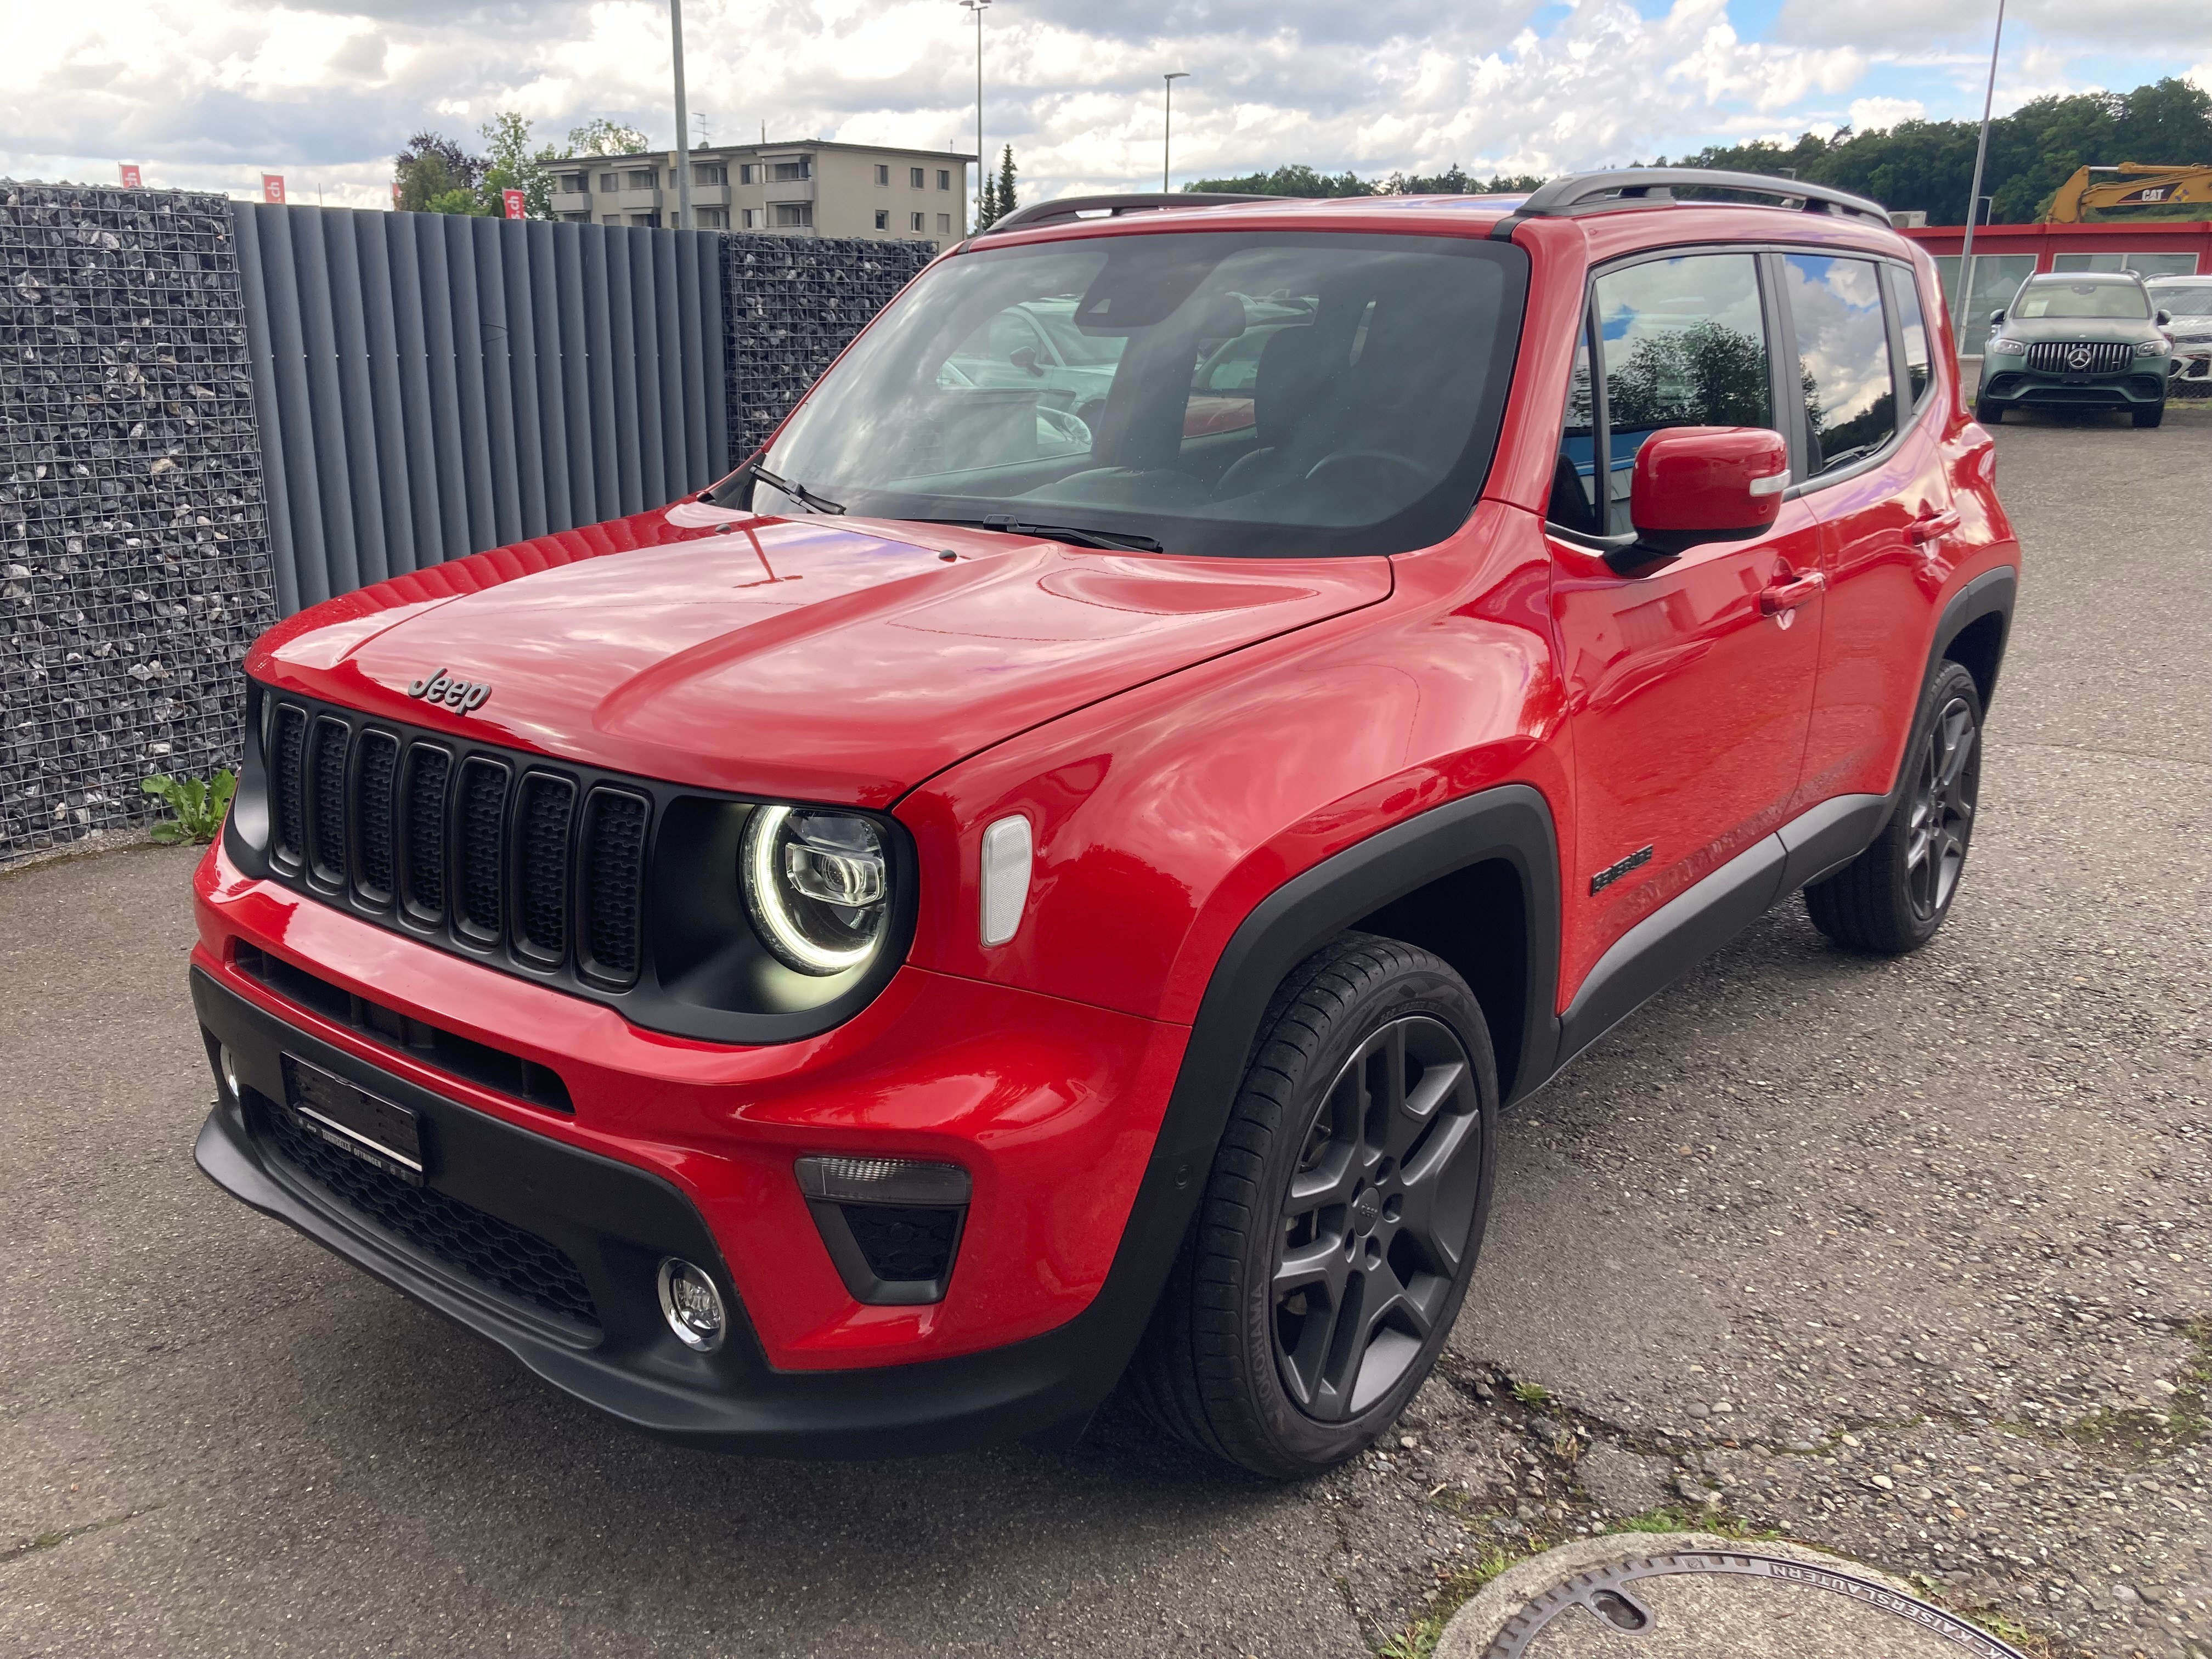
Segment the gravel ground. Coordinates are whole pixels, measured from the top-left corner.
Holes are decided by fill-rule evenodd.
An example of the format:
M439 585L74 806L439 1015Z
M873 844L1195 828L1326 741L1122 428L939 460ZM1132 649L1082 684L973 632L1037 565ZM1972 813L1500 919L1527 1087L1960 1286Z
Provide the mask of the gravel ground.
M2212 771L2212 543L2196 480L2212 477L2212 417L2180 409L2154 434L2105 422L2003 427L1999 484L2027 543L2031 572L1991 726L1972 872L1946 933L1915 957L1884 964L1839 954L1785 906L1508 1121L1490 1243L1451 1354L1386 1450L1300 1490L1225 1480L1156 1441L1118 1407L1073 1455L1010 1449L921 1462L816 1466L699 1458L631 1437L522 1377L505 1358L216 1193L189 1164L209 1088L183 988L187 854L138 848L0 876L0 1654L748 1653L1348 1655L1419 1644L1488 1571L1539 1544L1618 1525L1769 1529L1881 1566L2052 1656L2212 1656L2212 957L2203 838Z

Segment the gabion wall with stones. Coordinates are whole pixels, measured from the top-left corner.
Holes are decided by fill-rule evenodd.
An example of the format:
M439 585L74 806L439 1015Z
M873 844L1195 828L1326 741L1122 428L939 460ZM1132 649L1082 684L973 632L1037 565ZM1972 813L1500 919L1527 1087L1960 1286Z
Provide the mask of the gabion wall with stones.
M724 258L731 459L732 465L751 454L850 340L936 255L936 244L757 235L728 236Z
M152 773L204 776L233 760L240 695L237 665L251 640L275 617L260 458L228 202L213 195L0 182L0 864L90 832L143 823L160 811L139 784Z

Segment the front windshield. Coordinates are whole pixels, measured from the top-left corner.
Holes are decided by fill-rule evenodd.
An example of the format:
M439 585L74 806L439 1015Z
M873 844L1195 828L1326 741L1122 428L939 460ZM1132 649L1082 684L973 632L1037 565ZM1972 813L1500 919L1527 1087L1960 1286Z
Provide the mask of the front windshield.
M2212 284L2172 288L2160 287L2149 290L2154 304L2176 318L2185 316L2212 316Z
M939 264L911 286L811 392L763 460L767 471L805 496L757 483L757 510L799 513L829 503L867 516L1079 530L1184 554L1284 556L1398 552L1443 539L1466 518L1486 472L1511 368L1526 281L1526 256L1507 245L1462 238L1254 232L1114 234L968 252Z
M2148 320L2151 311L2144 291L2137 283L2028 283L2019 295L2013 314L2022 320L2047 318Z

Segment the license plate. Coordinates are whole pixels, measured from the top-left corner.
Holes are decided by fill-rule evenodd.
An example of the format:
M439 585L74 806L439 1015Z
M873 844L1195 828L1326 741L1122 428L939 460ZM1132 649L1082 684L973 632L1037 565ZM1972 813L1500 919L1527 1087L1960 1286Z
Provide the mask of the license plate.
M374 1096L318 1067L287 1054L281 1057L288 1103L301 1127L332 1146L414 1186L422 1183L423 1164L416 1112Z

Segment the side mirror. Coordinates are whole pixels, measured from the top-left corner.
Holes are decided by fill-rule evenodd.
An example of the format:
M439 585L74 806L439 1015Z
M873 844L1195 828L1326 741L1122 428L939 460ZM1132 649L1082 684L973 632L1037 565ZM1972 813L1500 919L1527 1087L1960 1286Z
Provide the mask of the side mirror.
M1009 360L1011 365L1034 377L1042 377L1043 372L1038 362L1035 348L1023 347L1011 353Z
M2005 320L2006 312L2001 308L1991 312L1989 319L1990 325L1993 326L2000 325Z
M1632 472L1630 506L1637 544L1621 555L1630 564L1673 557L1690 547L1711 542L1747 539L1763 533L1775 523L1790 477L1786 443L1779 433L1759 428L1684 427L1658 430L1638 449Z
M2155 325L2162 328L2170 326L2172 323L2171 314L2166 309L2158 309L2154 313L2153 320Z

